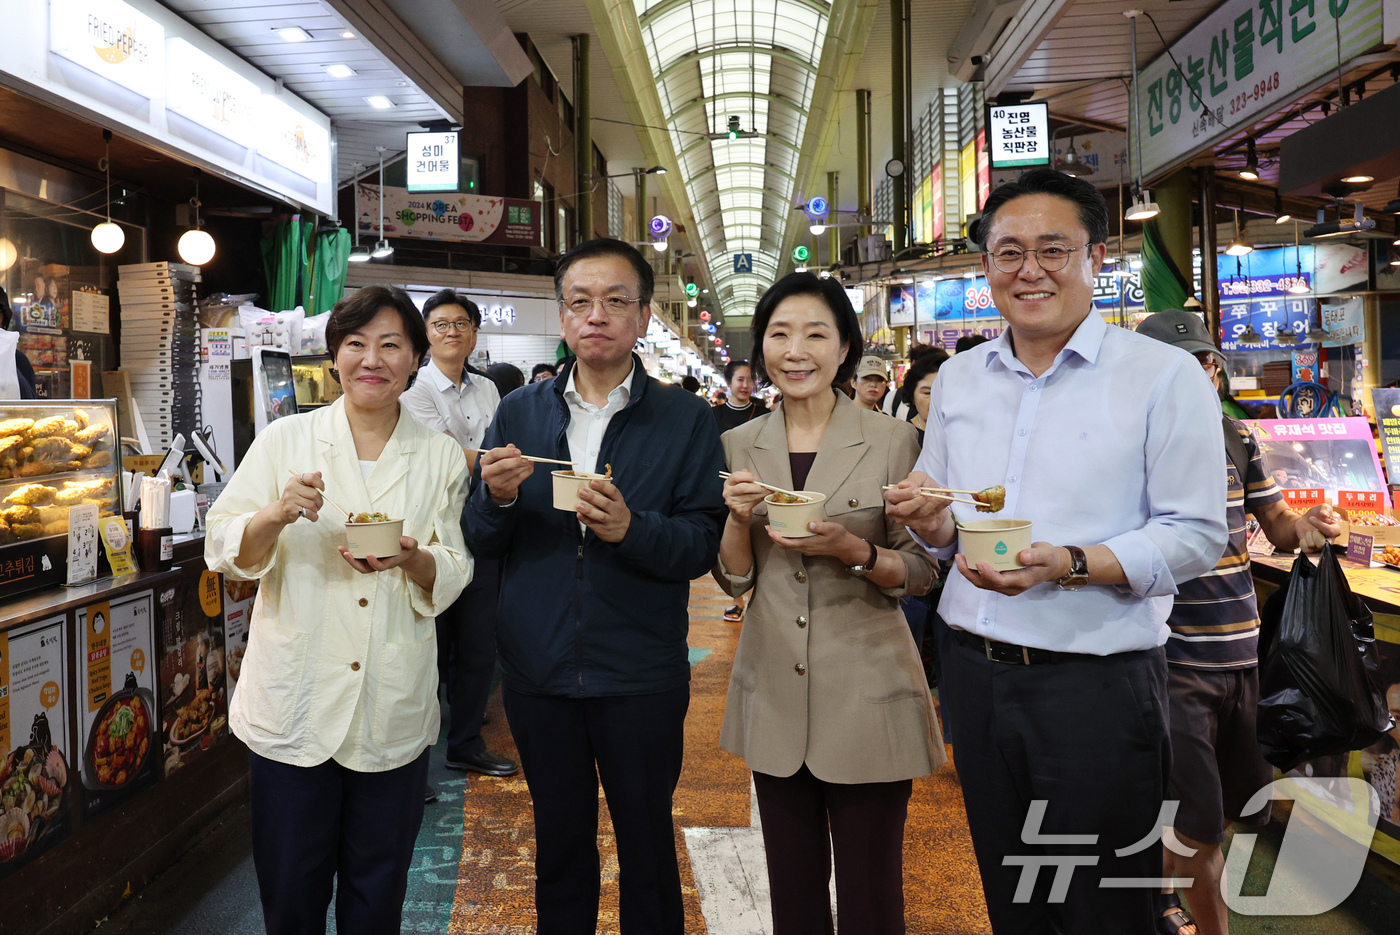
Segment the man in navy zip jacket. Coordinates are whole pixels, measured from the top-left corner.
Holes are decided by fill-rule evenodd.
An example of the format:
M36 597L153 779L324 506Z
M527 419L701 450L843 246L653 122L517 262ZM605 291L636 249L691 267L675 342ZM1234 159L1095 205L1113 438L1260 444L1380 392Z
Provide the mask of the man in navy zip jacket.
M622 928L626 932L683 935L684 918L670 804L682 764L684 720L689 701L688 584L713 566L726 513L718 474L725 462L710 407L691 393L649 378L631 348L646 333L654 281L651 268L635 247L603 238L585 243L561 257L555 275L563 338L577 359L554 379L526 386L503 399L487 434L477 484L464 512L465 536L474 555L503 560L498 634L505 709L532 796L536 837L536 900L540 935L581 935L596 932L600 882L597 846L597 783L601 779L617 837ZM539 469L522 454L573 461L576 472L612 473L582 490L573 512L554 509L551 471Z

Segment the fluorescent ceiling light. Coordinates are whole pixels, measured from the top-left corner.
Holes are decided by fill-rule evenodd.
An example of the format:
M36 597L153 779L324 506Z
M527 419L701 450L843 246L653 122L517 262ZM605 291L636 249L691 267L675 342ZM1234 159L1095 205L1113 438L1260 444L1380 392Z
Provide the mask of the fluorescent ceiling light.
M1374 180L1373 176L1361 174L1357 174L1341 178L1341 182L1348 184L1363 184L1371 182Z
M298 26L293 26L274 30L278 35L287 42L302 42L311 40L312 36L304 29Z
M390 245L386 239L380 239L376 244L370 255L374 258L381 259L390 256L394 253L394 247Z
M356 34L351 31L345 29L340 35L342 39L352 40L356 38Z
M394 102L382 95L374 95L363 98L370 106L376 109L389 109L395 106Z
M358 74L356 70L345 64L341 63L336 63L323 66L324 71L332 77L340 79L350 78Z

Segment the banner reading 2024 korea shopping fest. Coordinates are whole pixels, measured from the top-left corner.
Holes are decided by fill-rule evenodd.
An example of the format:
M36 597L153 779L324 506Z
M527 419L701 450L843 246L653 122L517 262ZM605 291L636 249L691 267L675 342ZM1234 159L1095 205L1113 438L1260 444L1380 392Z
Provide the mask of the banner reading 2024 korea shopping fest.
M523 200L451 193L431 194L410 193L404 188L386 186L384 190L385 236L447 241L524 246L540 246L542 210L539 202ZM360 233L379 238L378 210L379 186L360 184L357 199L361 210L358 222Z
M1315 82L1335 74L1339 56L1344 63L1382 42L1382 0L1226 0L1211 14L1142 71L1136 84L1141 121L1141 168L1147 177L1235 132L1256 116L1278 109ZM1139 38L1153 35L1151 22L1138 19Z

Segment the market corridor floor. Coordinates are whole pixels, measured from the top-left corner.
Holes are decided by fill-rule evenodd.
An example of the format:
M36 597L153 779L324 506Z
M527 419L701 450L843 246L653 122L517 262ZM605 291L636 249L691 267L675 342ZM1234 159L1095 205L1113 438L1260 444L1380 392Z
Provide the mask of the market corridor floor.
M692 935L765 935L771 931L761 837L744 762L717 749L725 696L739 625L721 619L730 601L707 579L692 586L692 699L687 719L685 764L674 803L687 918L686 931ZM533 836L529 798L523 777L496 779L447 771L443 764L445 745L439 742L430 754L430 777L440 799L427 807L410 880L402 932L460 935L527 935L534 932L532 893ZM256 935L263 931L244 806L230 815L168 871L102 923L98 935ZM907 827L905 890L909 931L915 935L983 935L989 931L955 773L951 765L914 784ZM1234 935L1379 935L1393 931L1393 920L1400 916L1400 891L1368 873L1345 905L1320 918L1267 919L1231 918ZM617 934L617 864L606 817L599 823L604 881L599 935ZM1262 834L1245 892L1260 893L1269 877L1282 828L1277 821ZM493 697L484 734L490 749L515 757L498 695Z

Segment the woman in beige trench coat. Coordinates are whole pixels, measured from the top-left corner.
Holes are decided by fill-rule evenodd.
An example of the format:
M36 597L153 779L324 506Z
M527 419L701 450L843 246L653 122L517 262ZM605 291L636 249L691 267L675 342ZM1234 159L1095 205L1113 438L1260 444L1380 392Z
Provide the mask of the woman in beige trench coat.
M777 282L758 303L753 319L754 369L783 393L780 408L721 436L731 476L723 488L729 512L714 577L732 597L754 590L743 625L728 693L721 747L744 757L754 776L769 870L775 935L806 935L833 930L828 885L834 853L840 930L871 935L904 932L902 873L903 830L913 778L927 775L947 759L919 656L897 601L906 594L922 595L932 588L936 562L884 513L883 486L905 479L918 454L915 430L907 423L859 408L832 387L855 370L863 344L858 321L840 283L797 272ZM785 538L770 531L761 482L826 494L821 521L809 524L810 537Z

